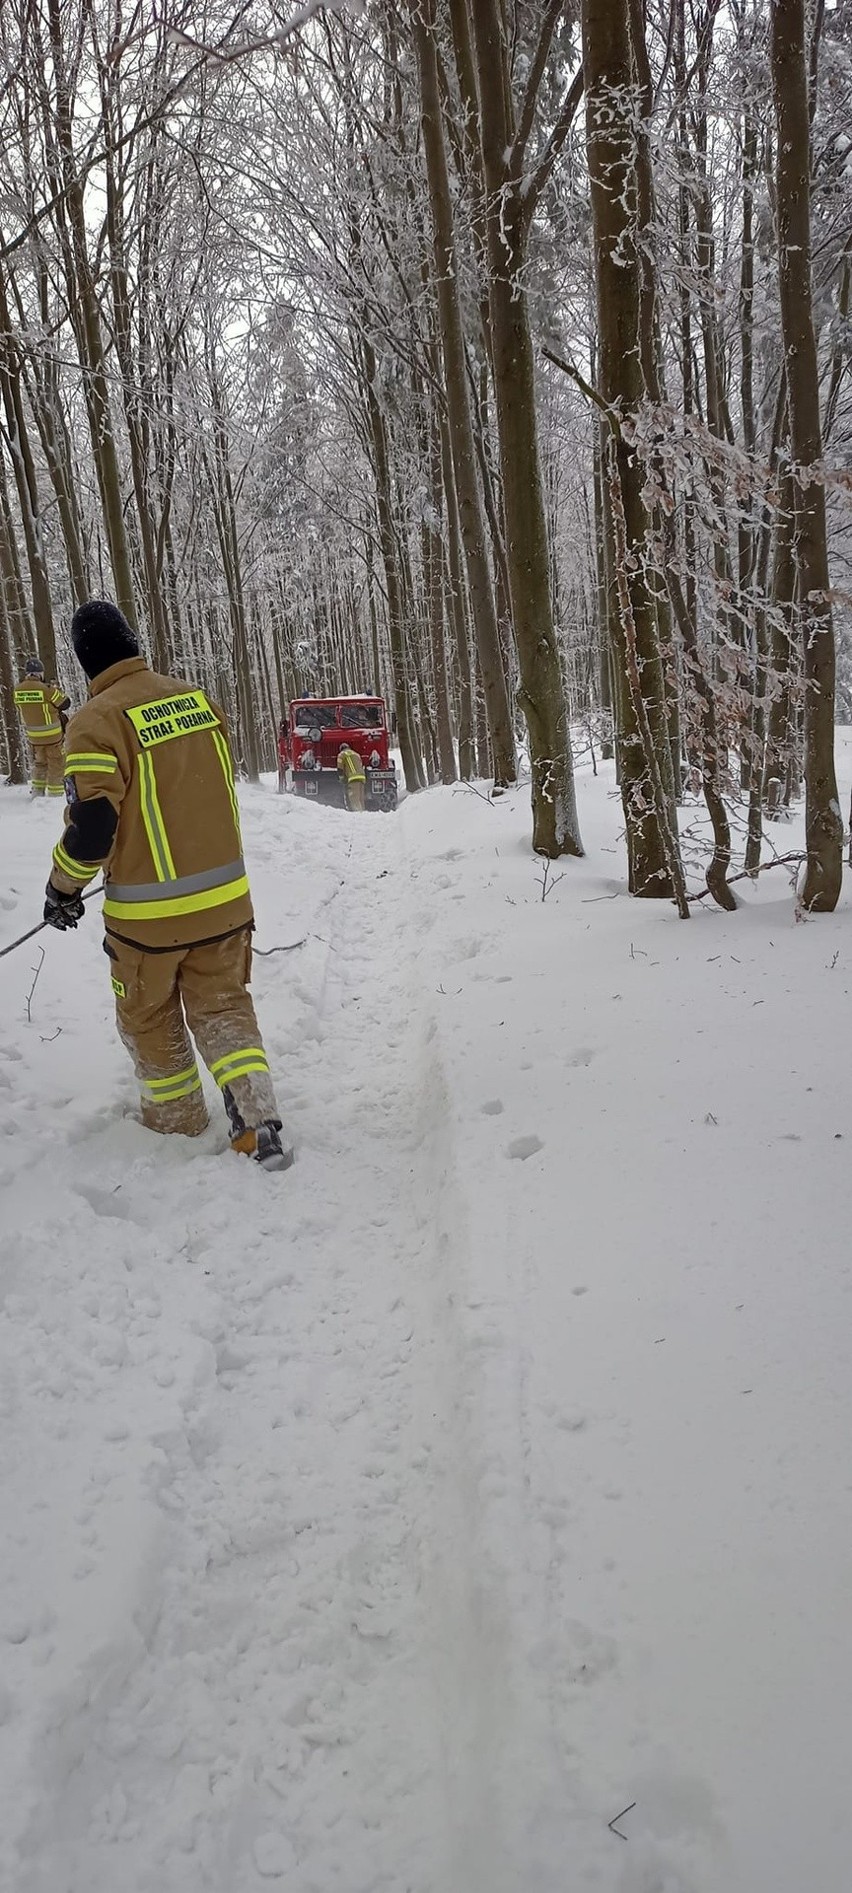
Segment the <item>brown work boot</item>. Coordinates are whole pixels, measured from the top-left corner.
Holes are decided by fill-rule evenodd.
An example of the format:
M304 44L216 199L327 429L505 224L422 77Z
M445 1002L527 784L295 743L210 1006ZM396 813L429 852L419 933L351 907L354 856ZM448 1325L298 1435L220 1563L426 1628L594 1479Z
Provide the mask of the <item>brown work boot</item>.
M291 1167L294 1161L294 1152L292 1146L287 1147L282 1143L281 1134L282 1126L279 1120L270 1120L250 1129L246 1129L231 1139L231 1148L240 1153L249 1155L267 1171L282 1171Z

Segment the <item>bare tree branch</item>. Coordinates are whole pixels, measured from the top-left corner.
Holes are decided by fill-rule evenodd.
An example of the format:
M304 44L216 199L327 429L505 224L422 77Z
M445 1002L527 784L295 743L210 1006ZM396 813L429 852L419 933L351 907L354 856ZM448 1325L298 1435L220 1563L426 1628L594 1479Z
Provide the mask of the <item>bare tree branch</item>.
M572 80L539 164L528 183L523 186L524 209L526 218L530 220L545 189L572 128L583 95L584 85L582 65Z
M557 22L565 0L549 0L541 26L540 35L530 67L524 98L521 108L517 130L512 146L507 167L510 176L520 175L525 151L534 120L538 96Z

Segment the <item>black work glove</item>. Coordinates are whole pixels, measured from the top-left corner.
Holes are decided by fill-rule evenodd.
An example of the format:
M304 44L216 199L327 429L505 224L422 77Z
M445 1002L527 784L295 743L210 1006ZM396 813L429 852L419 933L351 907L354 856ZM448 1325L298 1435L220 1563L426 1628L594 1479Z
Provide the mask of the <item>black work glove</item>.
M84 916L85 910L81 893L77 891L71 894L62 893L49 882L47 886L43 917L45 922L61 931L76 929L79 920Z

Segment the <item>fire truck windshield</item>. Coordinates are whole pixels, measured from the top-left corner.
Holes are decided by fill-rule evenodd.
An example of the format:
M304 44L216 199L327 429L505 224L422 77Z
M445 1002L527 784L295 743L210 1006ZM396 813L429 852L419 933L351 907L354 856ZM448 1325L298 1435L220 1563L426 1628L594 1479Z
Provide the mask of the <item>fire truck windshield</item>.
M382 729L384 720L381 706L376 704L342 704L340 710L340 723L343 728L356 730Z

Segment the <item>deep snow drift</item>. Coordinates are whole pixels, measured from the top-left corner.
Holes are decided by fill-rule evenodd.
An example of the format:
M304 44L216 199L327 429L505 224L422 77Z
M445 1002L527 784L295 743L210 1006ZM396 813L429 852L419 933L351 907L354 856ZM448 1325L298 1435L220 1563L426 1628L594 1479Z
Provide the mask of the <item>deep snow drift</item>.
M581 772L578 791L587 853L542 900L523 792L492 806L472 792L437 791L405 803L396 818L353 818L250 790L243 805L261 948L305 943L255 963L257 1005L299 1160L289 1175L269 1179L229 1153L221 1115L199 1144L154 1140L133 1121L133 1074L115 1035L96 901L76 937L42 936L46 955L26 1017L38 941L0 963L0 1508L0 1888L9 1893L508 1893L849 1893L848 1730L852 1682L850 1123L850 911L797 925L785 870L764 876L735 917L701 906L686 926L667 908L628 902L612 777ZM0 792L0 945L38 917L58 812ZM799 828L772 831L783 850Z

